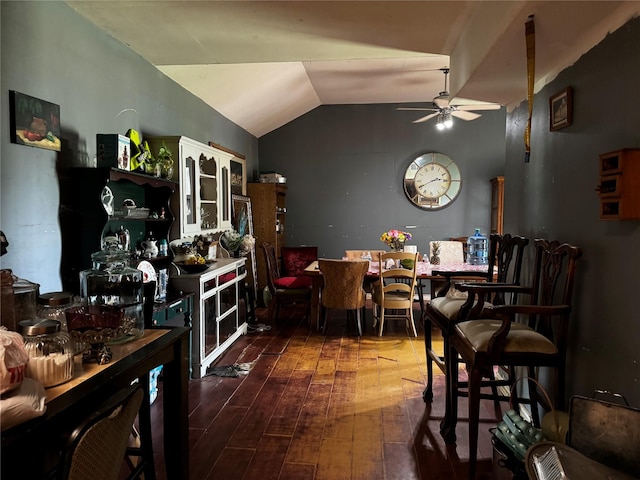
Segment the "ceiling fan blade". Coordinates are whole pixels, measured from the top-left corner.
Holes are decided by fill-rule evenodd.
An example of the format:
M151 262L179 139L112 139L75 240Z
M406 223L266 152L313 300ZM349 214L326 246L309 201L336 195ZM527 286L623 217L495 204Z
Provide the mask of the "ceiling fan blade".
M438 109L431 108L413 107L398 107L397 110L408 111L438 111Z
M501 106L496 104L479 104L477 105L455 105L457 110L468 111L478 111L497 110L501 108Z
M438 115L439 115L439 111L425 116L413 121L412 123L421 123L426 121Z
M480 117L482 115L478 114L472 112L455 110L451 112L452 117L453 116L459 118L463 120L467 120L467 121L476 119Z

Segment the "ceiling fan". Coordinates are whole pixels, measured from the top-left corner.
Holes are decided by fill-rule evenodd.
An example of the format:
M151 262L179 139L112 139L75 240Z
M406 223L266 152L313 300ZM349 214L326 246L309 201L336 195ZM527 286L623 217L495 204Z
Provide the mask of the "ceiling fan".
M451 128L453 124L453 117L468 121L479 118L481 115L472 111L493 110L501 109L501 105L485 103L471 104L455 104L450 103L450 96L447 84L449 69L448 67L438 69L444 73L445 79L444 90L440 92L432 101L434 108L412 107L399 107L398 110L419 111L428 111L433 112L415 120L411 123L422 123L438 116L436 127L439 129Z

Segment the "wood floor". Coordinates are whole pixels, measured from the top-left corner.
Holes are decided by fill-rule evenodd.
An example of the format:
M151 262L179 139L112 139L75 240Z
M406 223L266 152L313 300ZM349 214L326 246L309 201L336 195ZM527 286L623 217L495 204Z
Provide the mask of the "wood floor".
M460 403L461 419L457 427L458 444L446 446L439 433L439 425L444 409L444 376L436 375L434 402L425 405L421 395L427 380L423 331L418 320L418 338L408 337L403 324L390 322L383 337L374 336L369 309L366 330L362 338L357 337L355 326L339 313L331 318L325 335L310 330L297 311L286 311L270 331L245 335L217 362L217 366L249 364L250 372L237 378L210 376L189 383L190 475L192 480L214 479L255 480L426 479L466 479L468 455L465 400ZM492 403L483 404L479 452L478 478L491 479L492 448L488 429L496 424L497 414ZM161 425L161 393L152 407L154 425ZM160 426L154 433L154 450L161 450L162 432ZM157 477L162 480L166 475L156 453ZM265 310L258 309L259 322L265 322Z

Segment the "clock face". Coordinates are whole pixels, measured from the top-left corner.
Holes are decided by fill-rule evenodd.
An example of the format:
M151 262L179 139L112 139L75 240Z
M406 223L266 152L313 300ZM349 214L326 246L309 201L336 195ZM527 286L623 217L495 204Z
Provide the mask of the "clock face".
M407 167L404 177L404 188L407 198L417 207L428 210L436 210L448 206L459 194L461 186L461 174L456 164L448 156L438 153L428 153L417 158Z

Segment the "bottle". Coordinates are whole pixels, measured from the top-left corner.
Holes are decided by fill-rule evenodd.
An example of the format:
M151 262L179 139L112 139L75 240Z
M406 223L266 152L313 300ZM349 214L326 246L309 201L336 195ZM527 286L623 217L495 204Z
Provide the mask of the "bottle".
M130 233L128 229L127 230L122 224L119 229L116 231L115 235L118 239L118 243L121 249L127 251L130 249Z
M159 241L158 248L159 252L158 253L159 256L167 256L168 254L168 245L167 240L163 238Z
M479 229L475 229L475 232L473 236L468 237L467 246L467 263L474 265L486 265L488 262L488 241L487 237L481 234Z

